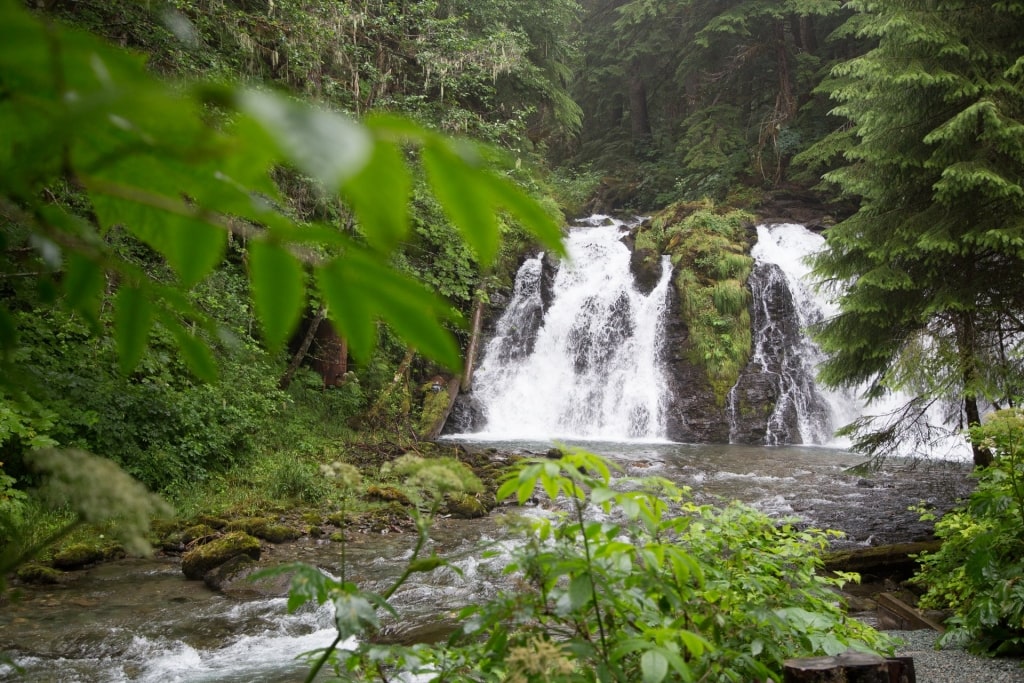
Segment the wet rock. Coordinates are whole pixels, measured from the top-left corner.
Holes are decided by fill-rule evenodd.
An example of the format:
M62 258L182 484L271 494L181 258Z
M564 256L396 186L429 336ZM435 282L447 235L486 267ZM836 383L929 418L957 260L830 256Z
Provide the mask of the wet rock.
M652 249L642 248L631 251L630 266L637 289L645 295L650 295L660 280L662 272L661 256Z
M225 562L207 571L203 576L203 581L211 590L220 591L228 583L243 579L249 575L254 568L258 566L256 560L246 554L233 556Z
M710 442L725 443L729 441L729 419L724 407L718 404L712 387L704 369L696 365L689 359L690 339L689 329L681 316L679 294L673 286L669 291L669 307L665 317L664 360L667 367L669 398L666 413L666 435L670 440L688 443Z
M260 544L258 539L242 531L233 531L220 538L199 546L185 553L182 557L182 571L187 578L195 580L201 579L210 570L226 562L237 555L246 555L255 560L259 559L261 552Z

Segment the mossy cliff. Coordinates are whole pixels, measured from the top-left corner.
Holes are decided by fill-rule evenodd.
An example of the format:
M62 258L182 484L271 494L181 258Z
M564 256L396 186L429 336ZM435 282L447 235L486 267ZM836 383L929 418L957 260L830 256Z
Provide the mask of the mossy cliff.
M729 425L725 412L728 393L749 361L751 350L750 292L746 284L754 263L749 253L755 239L754 216L744 211L716 207L710 202L674 203L642 225L635 236L633 263L635 273L643 287L644 273L657 268L662 254L669 254L673 267L673 285L666 328L666 355L673 395L668 423L669 438L687 441L728 441Z

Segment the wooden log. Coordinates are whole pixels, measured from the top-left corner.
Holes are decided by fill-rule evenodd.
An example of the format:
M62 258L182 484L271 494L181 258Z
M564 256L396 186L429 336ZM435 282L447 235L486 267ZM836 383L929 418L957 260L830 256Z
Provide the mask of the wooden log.
M824 559L825 569L832 571L851 571L865 573L881 573L914 570L918 562L910 556L925 552L936 552L942 544L939 540L933 541L901 543L892 545L876 546L837 551L826 555Z
M464 369L460 387L462 392L470 392L472 385L472 379L475 368L476 357L478 352L480 336L481 336L484 303L482 298L478 298L475 305L472 320L470 341L466 354L464 365Z
M894 623L896 628L903 630L914 630L931 629L941 633L945 631L945 627L938 621L932 618L906 602L894 593L886 592L875 596L880 619L886 616Z
M906 657L884 658L877 655L850 651L837 656L793 659L784 661L784 674L783 683L917 683L912 658Z

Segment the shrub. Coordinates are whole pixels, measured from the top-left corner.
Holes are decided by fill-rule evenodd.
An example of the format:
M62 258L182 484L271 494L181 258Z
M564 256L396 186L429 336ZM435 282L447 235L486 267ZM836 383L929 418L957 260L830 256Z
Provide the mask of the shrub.
M867 650L887 648L883 636L845 615L833 590L854 576L825 577L819 571L829 534L814 530L800 530L736 503L720 509L693 503L686 491L663 479L613 480L609 464L598 456L574 451L559 459L528 460L499 490L500 497L516 497L521 503L541 492L568 508L562 513L521 521L522 541L514 544L507 570L517 580L517 588L463 611L461 629L444 645L386 646L362 636L353 651L320 653L344 679L346 672L397 670L427 674L430 680L459 681L739 681L779 679L785 657L841 653L850 647ZM289 603L293 609L304 602L333 600L339 613L339 639L370 632L379 626L375 611L388 608L382 596L369 596L308 569L299 572ZM439 558L418 558L415 552L408 572L429 571L445 563Z
M1024 410L999 410L983 425L971 429L971 439L989 449L994 457L992 465L976 473L978 486L966 502L943 516L936 524L936 533L943 541L940 551L920 557L921 569L913 581L928 588L920 603L924 606L952 610L952 615L947 622L949 629L939 641L944 645L966 645L975 652L991 654L1017 654L1024 651L1024 557Z

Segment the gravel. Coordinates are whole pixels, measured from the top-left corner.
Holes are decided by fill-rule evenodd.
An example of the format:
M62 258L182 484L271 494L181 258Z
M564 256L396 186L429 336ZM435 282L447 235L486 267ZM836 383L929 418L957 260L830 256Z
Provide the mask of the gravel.
M951 649L935 650L934 645L939 633L929 630L917 630L913 631L887 631L888 635L902 639L905 643L897 648L897 654L913 657L916 683L1009 683L1024 682L1024 661L1018 658L989 658L973 655L961 649Z

